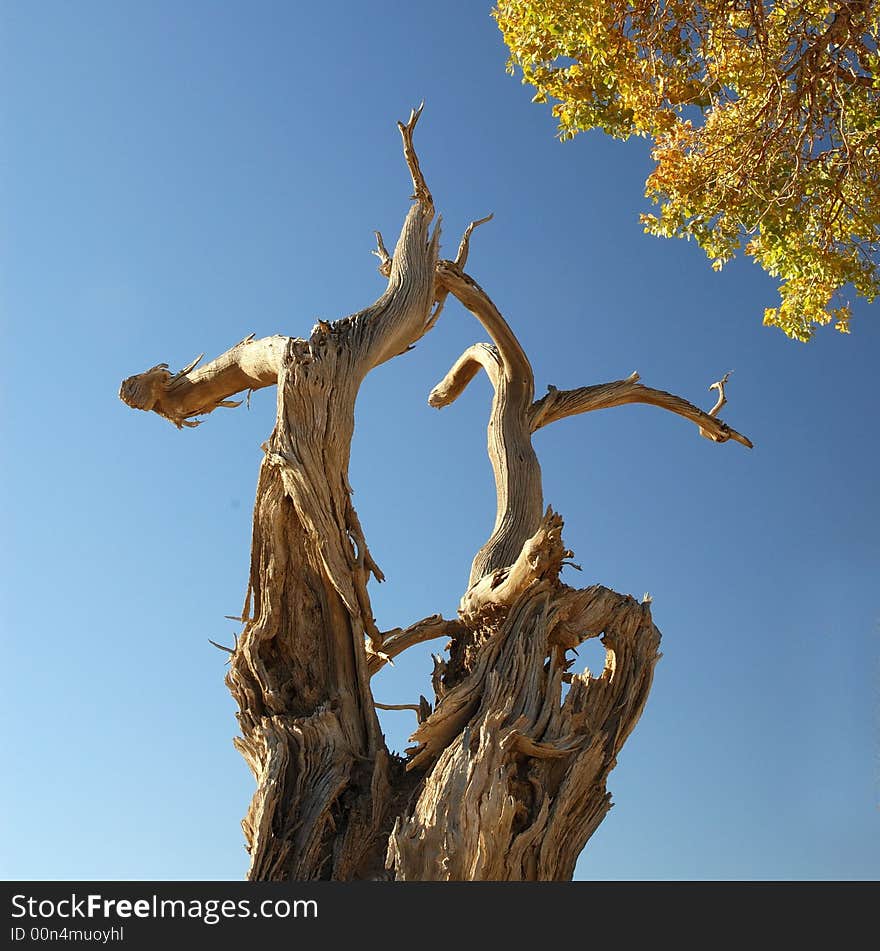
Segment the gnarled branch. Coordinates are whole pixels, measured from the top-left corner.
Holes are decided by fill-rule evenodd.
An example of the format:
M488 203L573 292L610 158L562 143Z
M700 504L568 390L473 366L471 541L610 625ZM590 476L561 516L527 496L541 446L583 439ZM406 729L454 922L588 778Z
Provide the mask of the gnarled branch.
M701 435L720 443L732 439L749 448L753 446L750 440L717 418L716 414L726 402L723 387L729 375L711 386L720 390L719 400L710 412L705 412L683 398L667 392L642 385L638 373L633 373L627 379L570 390L560 390L550 386L548 394L534 403L530 411L530 428L532 432L565 417L601 409L606 409L632 403L644 403L667 410L690 420L698 425Z
M284 336L272 336L256 340L251 334L217 358L200 367L198 358L176 374L170 374L167 364L160 364L143 373L132 376L122 382L119 393L120 399L132 408L154 412L174 423L179 428L199 425L193 417L206 414L221 406L241 405L229 401L229 397L245 391L261 389L276 383L289 338Z
M392 660L407 649L417 644L443 637L453 637L463 630L463 623L457 619L445 619L440 614L435 614L411 625L405 629L397 628L383 633L381 641L383 657L372 655L368 657L368 671L371 677L384 667L385 663Z
M373 368L404 351L434 324L430 316L439 243L439 228L429 235L429 226L434 216L434 206L411 139L423 107L419 106L405 123L397 123L403 142L405 160L413 182L415 202L407 213L392 259L377 232L381 271L388 277L388 288L374 304L354 315L335 321L317 321L308 340L280 335L255 340L252 335L197 370L197 360L173 376L164 362L124 380L118 396L132 408L155 412L182 428L200 424L194 417L212 412L216 407L240 405L229 400L232 395L276 384L285 360L293 358L302 365L344 356L347 374L353 375L358 382Z
M477 554L471 567L469 587L491 572L512 564L520 553L524 542L537 528L541 518L543 501L540 466L531 444L527 414L534 395L533 372L529 361L514 333L485 291L454 262L440 261L437 266L437 283L441 291L452 294L481 322L492 338L493 345L477 344L468 349L431 393L428 403L438 408L447 405L456 399L481 366L486 369L494 388L488 431L488 452L495 476L496 494L496 518L491 536ZM462 241L466 257L470 227Z
M408 210L392 258L388 253L387 288L374 304L343 320L317 322L308 339L279 336L257 341L250 337L199 369L195 361L173 376L163 364L123 382L119 396L132 407L157 412L180 427L195 424L194 416L231 404L230 395L276 383L278 391L276 427L266 443L255 504L250 576L243 631L231 656L227 683L238 704L241 736L235 743L254 773L258 787L243 823L251 859L249 878L263 880L371 878L379 869L389 811L394 806L393 778L398 772L383 741L368 677L387 658L366 591L369 574L381 578L352 503L348 469L356 398L361 381L369 370L404 350L423 333L432 309L439 231L430 232L435 209L411 141L419 110L399 126L416 201ZM394 653L428 635L430 624L392 640Z
M480 370L484 369L494 387L498 386L503 367L502 359L496 347L485 343L477 343L468 348L458 359L445 376L432 390L428 398L429 405L435 408L443 408L456 400Z
M493 384L494 394L488 430L488 452L495 477L497 501L495 526L492 535L474 559L469 581L469 588L499 569L513 565L527 539L536 531L543 508L540 468L531 443L531 434L548 423L575 414L636 402L649 403L686 417L699 425L701 435L720 443L732 438L751 449L752 442L716 417L725 402L724 387L729 374L712 386L720 391L718 403L707 413L676 395L640 385L637 372L625 380L565 391L550 387L546 397L531 403L534 388L532 368L515 334L483 289L454 262L439 260L437 267L437 283L441 293L451 293L480 320L495 344L475 344L466 351L429 395L429 404L439 408L454 402L482 366ZM466 256L470 227L462 240Z
M440 289L453 294L480 322L489 334L501 357L506 378L526 390L533 389L533 372L529 361L519 341L507 322L484 290L453 261L439 260L437 267L437 282Z
M671 395L639 386L637 378L535 399L532 368L515 335L489 297L464 271L475 220L466 229L455 261L439 261L433 202L411 140L421 107L399 126L415 195L392 256L377 232L377 255L388 286L376 303L341 321L318 321L308 339L290 337L248 338L200 369L198 359L173 375L163 363L124 382L119 395L132 407L159 413L179 427L197 424L194 417L231 404L230 395L278 383L277 419L260 469L243 632L229 653L228 685L239 706L239 749L254 772L258 788L243 824L251 858L250 878L265 880L381 878L386 843L388 868L396 879L558 879L570 877L579 851L611 805L604 783L647 698L660 640L647 605L597 586L578 593L560 582L559 573L569 553L561 541L562 519L543 505L540 469L530 440L535 429L565 415L630 401L653 402L693 420L710 439L739 437L718 419L726 378L718 382L719 401L708 414ZM470 347L433 391L429 402L438 407L452 403L482 366L494 386L488 443L497 489L496 520L491 537L476 556L456 621L433 615L403 629L378 631L367 591L369 575L382 579L352 503L348 472L357 391L368 370L406 350L431 328L450 292L482 322L493 342ZM434 657L435 704L377 704L369 679L404 649L437 637L450 637L449 661ZM376 709L413 709L419 721L409 762L388 753ZM566 653L587 638L602 636L607 660L600 677L572 674ZM572 687L563 701L562 683Z
M660 638L647 605L597 585L578 593L559 585L552 568L561 551L558 518L548 513L552 528L526 546L546 553L546 570L533 572L531 582L517 592L474 655L474 663L467 675L440 698L436 708L414 731L409 770L431 769L412 809L396 822L389 843L387 863L398 880L561 880L571 877L577 856L612 804L605 783L625 742L640 718L651 686ZM563 648L554 644L557 628L563 625L589 637L602 637L607 659L601 674L568 674ZM567 697L559 703L564 678L571 684Z

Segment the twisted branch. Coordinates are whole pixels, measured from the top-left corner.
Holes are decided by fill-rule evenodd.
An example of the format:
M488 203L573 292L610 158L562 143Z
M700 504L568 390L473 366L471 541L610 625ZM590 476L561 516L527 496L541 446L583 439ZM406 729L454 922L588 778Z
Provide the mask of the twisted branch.
M465 232L456 262L441 260L437 266L438 295L452 294L484 325L495 345L476 344L467 349L430 393L428 404L439 409L455 401L482 366L495 390L488 429L488 452L495 476L497 503L493 533L474 559L469 580L470 590L483 578L514 563L538 526L543 508L541 472L530 438L536 430L566 416L632 403L646 403L671 411L696 423L701 435L718 443L732 439L751 449L752 442L716 417L726 400L724 386L730 374L710 386L720 392L716 405L707 413L681 397L640 384L637 372L624 380L563 391L551 386L547 395L533 403L534 384L532 367L514 332L483 289L460 268L467 258L469 241L475 222Z
M437 408L448 405L457 398L482 366L492 382L494 393L488 428L488 452L494 473L496 489L496 517L491 536L476 555L471 567L469 587L495 570L512 564L520 554L524 542L537 528L542 515L543 501L540 466L531 444L528 422L528 411L534 395L533 373L529 360L514 333L484 290L453 261L439 261L437 268L437 283L442 291L453 294L482 324L492 338L494 344L475 344L463 354L429 396L429 404ZM466 259L471 227L463 238L460 256Z

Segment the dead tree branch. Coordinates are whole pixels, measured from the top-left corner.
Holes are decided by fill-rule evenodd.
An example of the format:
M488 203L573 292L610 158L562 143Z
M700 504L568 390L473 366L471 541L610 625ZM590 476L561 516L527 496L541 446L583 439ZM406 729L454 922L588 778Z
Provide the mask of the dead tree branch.
M701 435L720 443L732 439L749 448L753 447L751 441L716 417L718 412L726 402L723 387L729 375L711 386L720 390L719 400L710 412L705 412L686 400L668 392L647 387L641 384L639 374L634 372L627 379L570 390L560 390L550 386L548 394L534 403L530 411L530 428L532 432L560 419L574 415L634 403L649 404L677 414L697 424Z
M458 619L446 619L436 613L404 629L398 628L383 633L381 640L383 656L373 655L368 658L369 675L373 676L389 662L412 646L442 637L453 637L462 632L464 626Z
M245 340L203 366L198 358L173 375L163 363L123 381L119 396L131 407L159 414L181 428L199 424L195 417L237 404L230 396L277 384L276 426L265 444L254 509L250 573L240 635L229 653L228 686L239 707L237 747L255 775L257 789L243 823L253 880L359 879L436 880L537 880L570 878L578 854L611 805L605 780L644 708L661 639L648 605L596 585L579 592L561 583L560 570L573 554L563 546L561 516L544 507L540 467L532 445L533 431L563 417L631 402L650 403L692 420L710 440L750 442L719 419L727 376L715 384L720 399L708 413L669 393L642 386L636 374L625 380L535 397L532 367L514 332L484 290L464 272L472 230L490 218L473 221L465 231L455 261L439 261L434 203L412 141L422 107L398 126L414 194L392 255L376 232L378 265L388 284L376 302L343 320L317 322L308 338L280 336ZM368 593L368 579L383 580L352 502L348 471L357 392L367 372L405 351L433 327L450 293L478 319L492 340L469 347L430 394L435 408L452 403L482 367L494 386L487 445L496 483L496 518L491 536L475 557L457 620L433 615L407 627L379 632ZM449 639L447 659L434 656L435 704L377 704L370 678L406 649L441 636ZM405 760L388 752L375 710L414 710L419 722ZM594 636L602 638L607 658L601 675L571 673L567 652Z

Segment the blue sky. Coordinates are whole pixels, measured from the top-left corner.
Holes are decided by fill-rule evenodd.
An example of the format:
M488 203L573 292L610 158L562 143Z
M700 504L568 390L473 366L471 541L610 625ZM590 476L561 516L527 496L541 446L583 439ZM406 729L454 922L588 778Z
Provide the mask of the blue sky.
M614 380L638 369L644 381L710 407L709 383L733 368L725 419L754 440L755 450L700 439L692 424L650 407L628 407L562 421L536 435L548 502L566 517L565 538L585 572L568 580L652 595L664 653L646 711L609 781L616 805L587 847L577 867L578 879L875 879L880 871L878 755L878 535L876 399L879 306L856 303L851 338L827 330L805 347L760 324L762 308L776 303L774 283L746 260L713 274L698 248L641 234L642 184L650 166L645 142L616 143L595 132L561 145L551 117L504 68L506 52L485 4L470 2L369 4L6 2L0 6L3 392L5 404L2 580L5 726L0 876L9 879L238 879L248 866L239 824L254 785L231 740L237 728L215 640L231 643L244 593L259 446L273 426L274 392L255 393L250 409L218 410L193 432L127 409L116 397L120 379L162 361L178 368L203 351L215 356L250 332L307 334L315 320L351 314L379 296L371 230L395 238L411 193L394 122L426 99L416 141L443 223L450 257L468 220L493 211L497 217L474 236L469 269L513 324L533 362L538 390ZM402 625L435 612L453 615L475 552L491 531L495 496L485 446L489 385L478 378L456 405L437 413L426 395L464 348L485 336L472 317L451 301L437 327L416 349L371 374L360 396L351 477L369 544L389 581L371 591L380 628ZM428 690L430 644L376 679L377 700L409 703ZM391 748L402 749L414 722L407 712L382 717Z

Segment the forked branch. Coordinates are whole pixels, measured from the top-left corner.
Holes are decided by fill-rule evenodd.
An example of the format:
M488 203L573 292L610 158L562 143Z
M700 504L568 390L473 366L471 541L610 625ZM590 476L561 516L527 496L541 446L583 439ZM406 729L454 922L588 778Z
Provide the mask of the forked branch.
M280 335L255 340L253 334L213 360L197 369L201 357L174 375L164 362L124 380L118 396L132 408L155 412L180 428L198 426L197 416L208 414L217 408L241 405L229 397L276 384L283 364L288 357L307 363L346 351L352 372L359 376L408 348L434 324L430 314L433 301L433 278L439 242L439 228L431 235L427 232L434 215L434 206L413 143L413 134L423 107L412 111L407 122L398 124L416 201L405 218L392 259L377 231L380 270L388 279L388 288L374 304L354 315L335 321L318 320L308 340Z
M615 383L551 393L535 403L532 367L515 334L483 289L464 272L472 231L489 217L468 225L454 261L438 261L438 228L431 229L435 208L412 142L421 107L399 126L414 195L392 255L377 232L377 255L388 286L376 302L342 321L318 321L308 339L283 336L245 340L203 367L197 359L173 375L163 363L124 381L119 396L133 408L156 412L179 427L198 425L195 416L236 404L231 395L278 383L276 425L266 444L256 498L248 595L240 619L246 626L232 648L214 644L230 657L228 685L239 706L239 748L256 777L257 791L243 824L251 858L250 879L279 881L383 878L483 880L570 879L578 853L611 804L605 781L647 698L660 640L647 605L597 586L577 593L558 577L570 554L562 544L562 518L544 506L540 472L531 433L557 418L628 402L649 402L693 420L707 438L750 443L716 417L725 401L724 379L718 381L719 401L707 414L676 396L639 385L637 375ZM493 534L474 559L470 582L454 621L435 614L405 628L378 631L367 591L369 576L382 580L352 502L348 470L358 388L369 370L407 349L431 328L450 293L477 317L492 341L470 346L430 394L437 408L453 402L482 367L494 389L487 441L498 494ZM408 647L441 637L450 638L448 661L436 656L432 679L437 703L376 703L369 679ZM406 776L384 742L376 709L414 711L419 721ZM608 651L601 676L571 674L567 651L598 636Z
M479 321L489 334L501 357L505 376L510 381L533 390L533 372L529 361L519 341L507 322L484 290L454 262L442 260L437 264L437 282L440 289L453 294Z
M671 411L698 424L700 434L718 443L732 439L751 449L751 441L716 417L726 400L724 390L729 374L711 386L720 392L716 405L707 413L679 396L642 385L636 372L624 380L563 391L550 387L547 395L533 403L533 374L530 362L510 326L482 288L460 268L466 258L473 225L466 230L456 262L440 260L437 266L438 297L452 293L480 322L493 339L493 344L476 344L467 349L430 393L429 404L440 409L454 401L482 367L492 381L494 395L488 432L488 452L495 476L497 500L496 519L492 535L474 559L469 582L470 591L462 603L472 613L478 593L473 586L496 571L514 564L529 539L537 529L543 508L540 468L530 438L536 430L566 416L632 403L646 403Z
M372 676L384 667L385 663L392 660L407 649L417 644L443 637L453 637L463 631L463 623L457 619L446 619L437 613L403 629L398 628L382 633L382 656L375 654L367 656L368 674Z
M414 190L412 198L421 204L426 211L429 207L433 213L433 199L421 170L418 157L413 145L412 135L424 108L424 101L415 109L411 110L410 117L406 123L399 122L397 123L403 142L405 160L410 171Z
M494 216L490 214L482 218L471 221L465 230L461 239L454 264L458 269L463 269L468 256L470 238L475 228L491 220ZM445 287L438 280L435 292L435 305L430 319L425 332L435 325L443 309L450 290ZM380 249L377 253L382 258L381 235L377 235ZM383 268L380 264L380 273Z
M456 256L455 263L459 269L463 270L466 264L469 252L469 246L470 238L475 228L492 220L494 216L492 213L480 219L474 220L470 222L462 236Z
M488 429L488 453L493 469L496 488L496 518L491 536L477 554L472 564L468 588L495 570L511 565L517 559L527 538L537 530L542 515L543 503L540 466L531 444L528 422L528 411L534 396L533 372L527 356L509 325L483 289L454 262L440 260L437 266L437 283L440 293L451 293L476 317L491 336L493 344L475 344L463 354L429 396L430 405L439 408L454 402L482 366L492 382L494 393ZM466 230L458 259L466 259L472 225Z
M534 403L530 412L530 428L532 432L560 419L577 414L633 403L649 404L672 412L696 423L702 436L720 443L732 439L749 448L753 446L750 440L717 418L717 413L726 402L723 388L730 374L709 387L719 389L719 399L710 411L705 412L683 398L667 392L642 385L638 373L633 373L627 379L570 390L560 390L550 386L547 395Z

